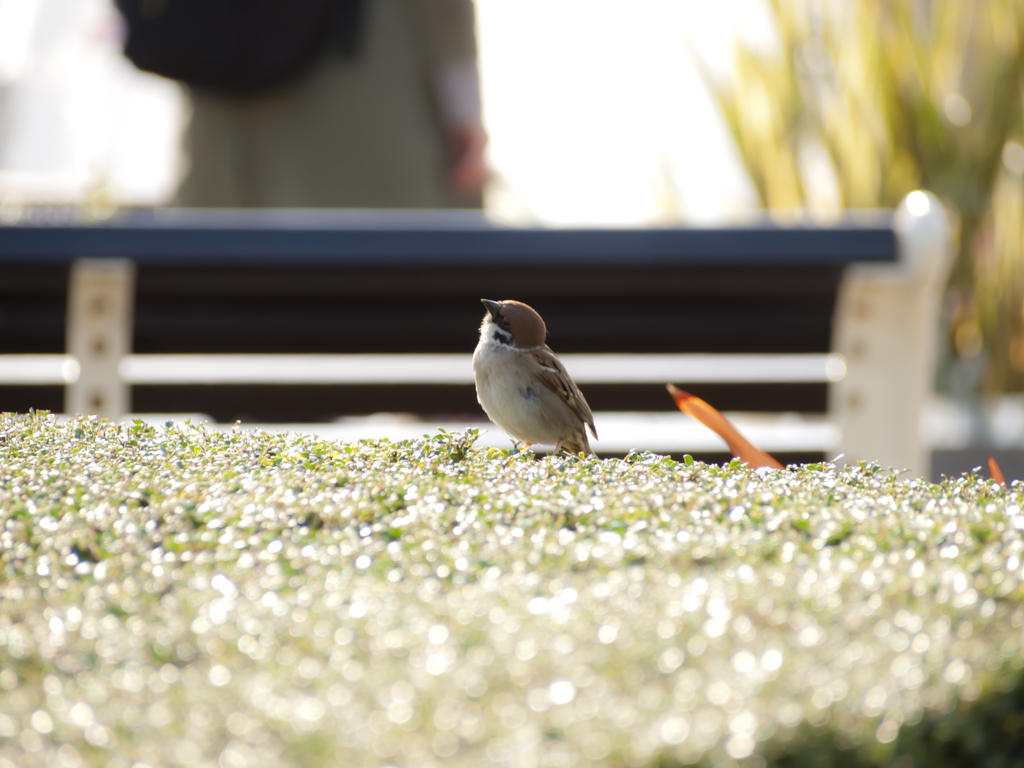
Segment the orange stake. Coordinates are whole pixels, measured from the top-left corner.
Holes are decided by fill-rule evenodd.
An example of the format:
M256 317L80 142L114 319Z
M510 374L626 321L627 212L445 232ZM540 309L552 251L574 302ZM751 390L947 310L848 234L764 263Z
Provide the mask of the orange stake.
M990 456L988 459L988 464L990 472L991 478L1001 485L1005 488L1006 484L1003 474L994 457Z
M767 467L785 469L780 463L766 452L754 446L716 409L703 400L677 388L670 383L666 387L680 410L694 418L720 436L727 444L733 455L739 458L752 468Z

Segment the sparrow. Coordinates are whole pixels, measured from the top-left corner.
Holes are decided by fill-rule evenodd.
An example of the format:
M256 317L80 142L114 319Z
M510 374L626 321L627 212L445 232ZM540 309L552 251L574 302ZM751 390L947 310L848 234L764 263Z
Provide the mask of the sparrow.
M473 356L473 368L478 400L490 420L515 440L525 443L524 449L534 444L555 445L555 454L563 449L573 453L593 454L588 441L586 427L597 438L593 415L584 397L562 363L545 342L547 334L545 323L538 313L526 304L514 300L496 301L482 299L487 311L480 328L480 339Z

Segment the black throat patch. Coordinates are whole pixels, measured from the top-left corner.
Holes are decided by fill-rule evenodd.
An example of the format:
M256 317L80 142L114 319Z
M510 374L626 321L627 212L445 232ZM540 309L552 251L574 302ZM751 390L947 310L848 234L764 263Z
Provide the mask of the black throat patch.
M496 330L493 334L493 339L500 343L511 347L513 343L513 336L509 333L500 330Z

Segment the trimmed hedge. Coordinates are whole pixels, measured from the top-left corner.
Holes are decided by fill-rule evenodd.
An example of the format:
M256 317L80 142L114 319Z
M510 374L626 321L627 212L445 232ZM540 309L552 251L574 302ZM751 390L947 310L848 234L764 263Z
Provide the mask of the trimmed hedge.
M0 415L0 766L399 766L896 765L1019 765L1022 748L1022 485L1006 489L976 474L933 485L872 466L807 465L783 471L685 463L647 454L612 460L533 456L473 447L474 434L441 434L415 441L337 444L309 438L180 426L158 428L32 415Z

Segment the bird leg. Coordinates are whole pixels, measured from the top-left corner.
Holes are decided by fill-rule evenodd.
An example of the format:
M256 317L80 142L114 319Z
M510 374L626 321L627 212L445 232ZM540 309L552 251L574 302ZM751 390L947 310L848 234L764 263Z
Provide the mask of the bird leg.
M525 451L534 444L527 442L520 445L519 441L513 440L515 451L512 455L517 456L521 455Z

